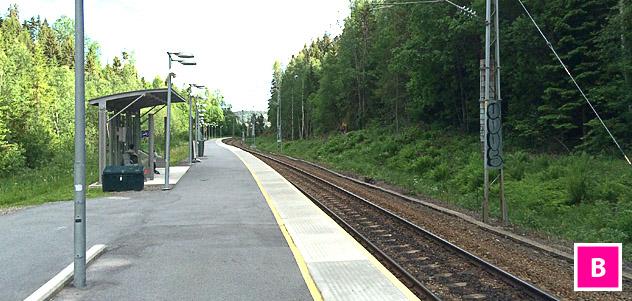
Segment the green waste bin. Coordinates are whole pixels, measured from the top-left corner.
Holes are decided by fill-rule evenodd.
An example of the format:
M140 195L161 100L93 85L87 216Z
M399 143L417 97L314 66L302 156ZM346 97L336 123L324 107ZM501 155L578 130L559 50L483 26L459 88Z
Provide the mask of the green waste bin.
M204 142L206 141L202 140L198 140L198 157L203 157L204 155Z
M102 187L104 192L117 191L127 191L131 190L140 191L144 189L144 167L141 165L129 165L125 166L106 166L102 175Z

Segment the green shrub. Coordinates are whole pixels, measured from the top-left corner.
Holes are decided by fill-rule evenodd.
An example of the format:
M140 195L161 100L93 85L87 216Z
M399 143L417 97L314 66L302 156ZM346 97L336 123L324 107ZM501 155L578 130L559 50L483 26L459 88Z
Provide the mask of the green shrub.
M22 149L18 145L14 144L10 144L4 141L0 140L0 178L7 176L21 168L25 165L25 160Z
M591 186L591 181L587 164L585 160L586 158L582 157L577 161L573 164L568 167L569 175L567 178L567 182L568 204L576 205L585 202L590 201L590 195L589 190Z
M449 179L451 174L450 168L449 168L448 164L444 162L436 166L432 172L431 177L435 180L441 182Z
M437 163L435 159L425 156L420 156L411 162L410 166L410 170L420 174L423 174L434 168Z

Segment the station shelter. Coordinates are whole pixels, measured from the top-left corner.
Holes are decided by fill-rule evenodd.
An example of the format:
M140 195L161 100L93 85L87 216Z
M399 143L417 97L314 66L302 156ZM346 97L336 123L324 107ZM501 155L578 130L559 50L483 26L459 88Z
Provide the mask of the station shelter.
M155 126L154 115L166 107L167 103L168 88L160 88L125 92L96 98L89 101L90 105L98 106L98 128L99 142L98 147L99 169L99 184L102 183L102 173L106 166L113 165L126 165L126 154L131 151L138 155L139 163L144 165L146 177L154 179L153 166L155 150ZM186 103L184 98L172 90L171 95L171 103ZM148 137L148 149L146 153L140 149L142 136ZM142 130L146 123L147 131Z

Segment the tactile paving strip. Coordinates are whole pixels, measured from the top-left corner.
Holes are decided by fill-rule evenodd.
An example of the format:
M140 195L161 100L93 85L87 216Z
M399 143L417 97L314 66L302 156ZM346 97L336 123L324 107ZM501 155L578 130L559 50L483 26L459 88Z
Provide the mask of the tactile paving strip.
M325 300L419 300L356 241L296 188L270 167L252 155L237 148L223 145L241 158L248 165L272 200L283 221L284 225L301 254L317 286Z

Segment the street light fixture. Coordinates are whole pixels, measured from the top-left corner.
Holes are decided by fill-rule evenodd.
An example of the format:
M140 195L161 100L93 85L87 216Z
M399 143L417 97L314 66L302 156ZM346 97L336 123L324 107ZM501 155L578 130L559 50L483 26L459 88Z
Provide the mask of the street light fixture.
M192 107L192 92L193 87L200 89L205 87L202 85L193 84L189 83L189 93L190 91L189 98L189 157L188 155L189 161L189 166L191 166L193 162L199 162L196 158L194 161L194 151L193 136L192 132L193 128ZM196 121L198 116L196 112ZM196 122L196 129L197 127L197 120Z
M170 159L170 134L171 112L171 100L172 86L171 79L175 74L171 73L172 66L172 62L178 62L183 65L194 65L197 63L190 61L186 61L182 59L187 59L194 58L193 54L188 53L178 52L167 52L168 58L168 64L169 70L167 80L168 89L167 102L167 122L166 126L165 149L165 181L162 190L170 190L169 183ZM172 57L175 56L176 58Z

